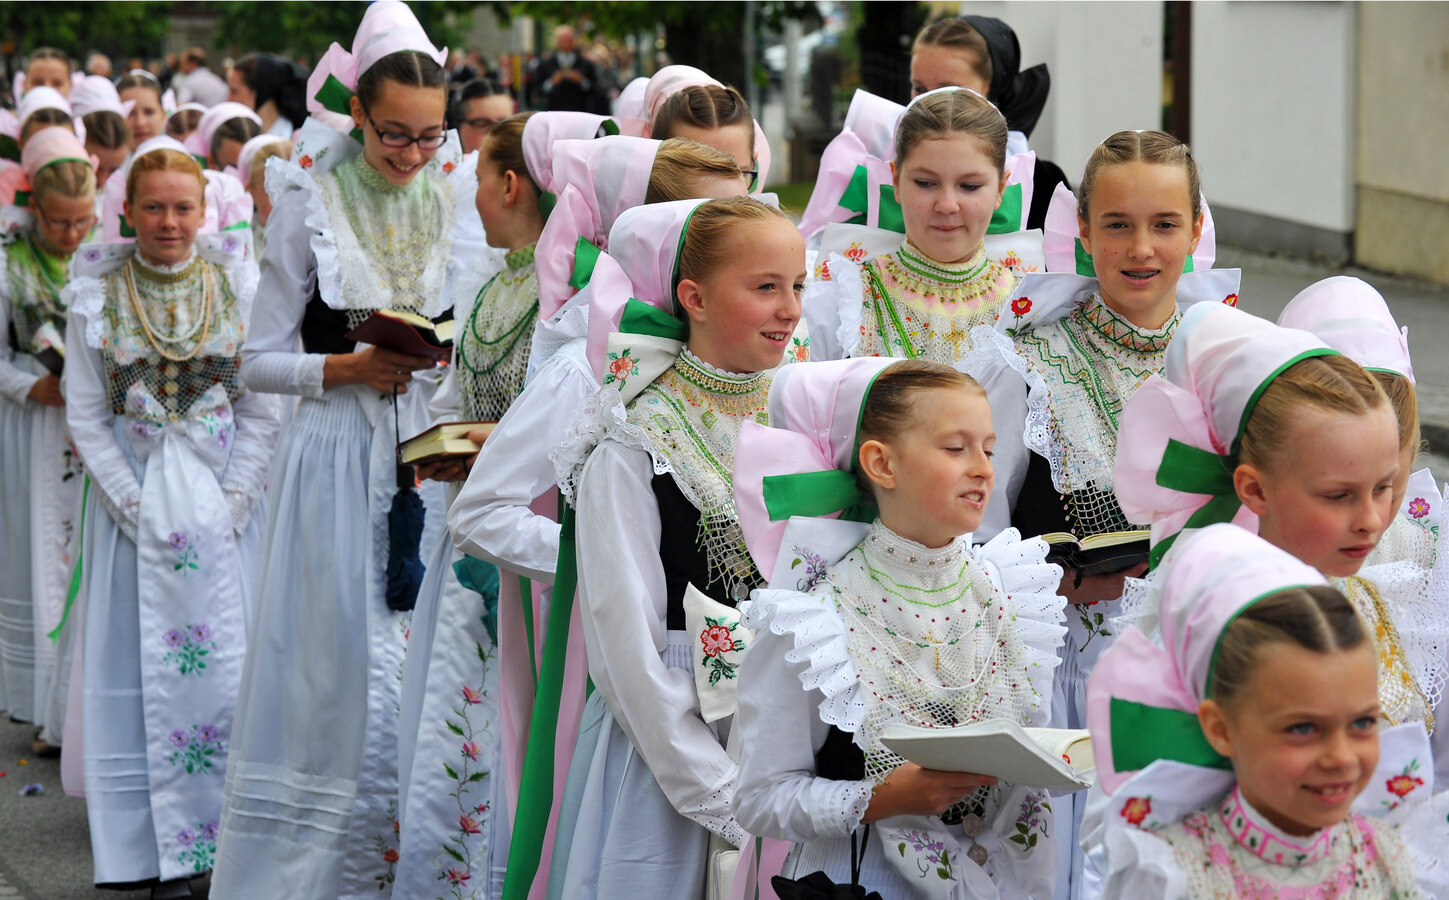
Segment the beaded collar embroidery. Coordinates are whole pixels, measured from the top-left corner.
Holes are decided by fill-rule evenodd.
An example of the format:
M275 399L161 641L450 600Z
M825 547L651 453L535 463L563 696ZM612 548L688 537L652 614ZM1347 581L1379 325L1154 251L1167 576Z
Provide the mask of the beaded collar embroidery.
M35 353L38 349L34 339L35 334L44 324L50 324L63 336L66 326L66 309L60 294L67 282L66 259L53 256L38 242L39 234L31 232L5 247L7 284L17 349L25 353Z
M451 186L421 172L405 185L395 185L373 169L360 154L317 180L319 192L336 247L341 287L340 296L329 296L325 289L322 299L334 308L349 310L349 327L355 327L376 309L387 308L422 314L433 299L442 295L452 246L449 225L455 209Z
M1003 266L987 257L984 245L964 264L948 265L928 259L908 242L895 251L863 264L862 271L865 294L861 322L861 343L857 355L887 355L926 358L954 365L971 349L969 331L977 325L993 323L1012 289L1013 280Z
M1223 799L1218 810L1221 820L1239 845L1264 861L1295 868L1307 864L1316 863L1328 857L1337 838L1338 828L1326 828L1307 838L1294 838L1274 826L1243 798L1239 787L1235 786Z
M705 548L711 584L722 578L735 601L742 600L761 581L746 547L735 510L732 481L735 448L741 423L748 419L768 426L767 404L769 379L763 372L741 375L724 372L706 364L685 348L672 367L642 391L629 405L628 420L643 429L656 453L666 461L683 493L700 511L699 543Z
M1047 383L1047 403L1051 418L1051 465L1055 487L1070 498L1080 494L1072 512L1084 535L1123 530L1129 527L1112 493L1118 424L1123 406L1149 376L1164 370L1166 349L1181 317L1177 311L1162 328L1151 330L1136 328L1094 295L1056 322L1016 335L1017 350Z
M244 337L244 327L237 302L223 268L197 256L175 269L159 270L133 258L103 278L105 301L102 314L102 356L107 375L107 397L114 413L125 413L127 396L133 386L141 385L163 406L172 420L186 418L192 404L214 385L221 385L231 401L245 392L240 376L240 350Z
M1435 718L1406 652L1398 630L1377 588L1365 578L1354 576L1339 581L1338 586L1350 600L1372 632L1377 659L1378 689L1382 718L1392 726L1414 721L1424 722L1426 729L1433 735L1435 728Z
M468 420L497 421L523 389L530 355L532 326L538 315L538 290L534 262L534 244L506 255L503 269L480 290L465 325L459 332L456 356L461 415Z
M997 716L1023 722L1034 697L1024 666L1025 648L1016 627L1015 609L971 556L968 539L964 537L936 550L901 537L877 520L865 541L829 571L814 592L831 598L848 629L847 647L864 691L866 718L856 740L866 754L867 777L879 778L903 761L880 743L881 729L898 721L926 727L950 727Z

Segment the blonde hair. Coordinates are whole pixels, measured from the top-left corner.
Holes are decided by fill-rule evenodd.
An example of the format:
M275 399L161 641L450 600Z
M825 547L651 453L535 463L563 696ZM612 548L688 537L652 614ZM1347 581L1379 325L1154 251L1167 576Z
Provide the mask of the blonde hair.
M656 112L650 128L650 134L654 139L664 140L672 137L675 128L682 125L711 130L736 125L743 125L749 130L751 154L755 151L753 119L747 101L736 88L716 85L692 85L681 89L665 99Z
M1363 623L1353 606L1337 589L1326 585L1282 589L1254 602L1233 619L1220 635L1206 687L1206 695L1220 703L1230 702L1239 697L1251 679L1254 668L1263 657L1263 651L1272 645L1285 644L1320 654L1352 650L1364 645L1367 637Z
M1285 436L1290 434L1293 417L1308 407L1359 416L1389 405L1389 400L1378 380L1346 356L1335 354L1302 359L1283 371L1263 391L1242 429L1238 454L1239 462L1267 469L1285 448Z
M1089 219L1089 203L1095 181L1102 167L1137 162L1157 165L1180 166L1185 170L1190 204L1194 221L1201 217L1201 180L1199 170L1189 146L1166 132L1155 130L1142 131L1121 131L1113 134L1095 148L1088 161L1077 194L1079 219Z
M1415 386L1404 376L1393 372L1373 371L1369 373L1376 379L1386 395L1394 410L1398 424L1398 432L1401 452L1412 450L1417 453L1422 442L1421 429Z
M65 127L74 134L75 130L73 119L68 113L60 109L49 107L45 107L35 111L26 118L22 126L19 143L24 144L35 132L47 127Z
M40 169L32 180L31 194L38 201L48 197L55 196L73 199L93 196L97 187L95 173L89 162L79 160L67 159L55 162Z
M895 154L898 166L903 164L910 153L921 141L945 137L958 133L975 137L1000 173L1004 172L1008 129L1005 119L996 107L979 94L965 88L922 96L912 103L901 117L895 136Z
M644 202L650 204L699 197L698 184L708 178L743 178L743 172L734 157L712 147L685 138L669 138L661 143L655 157Z
M914 425L913 399L919 394L933 390L965 390L975 395L986 396L984 389L970 376L946 364L928 360L912 359L895 362L881 370L872 383L862 405L858 440L890 441Z
M937 46L966 51L972 56L971 67L984 83L990 85L992 81L993 71L988 44L985 38L978 30L961 18L951 17L927 25L917 35L912 46L912 56L925 46Z
M137 187L142 175L154 172L178 172L193 175L197 180L203 206L205 201L206 180L200 164L191 156L172 149L163 148L145 153L133 161L126 180L126 198L128 203L135 203Z
M266 161L271 158L277 157L290 160L292 147L289 142L274 142L264 145L256 150L250 162L247 177L248 186L259 176L264 174Z
M731 197L706 201L696 208L689 220L676 264L676 284L684 279L700 281L721 264L731 250L729 234L743 223L764 222L776 219L789 223L789 219L778 209L749 197Z

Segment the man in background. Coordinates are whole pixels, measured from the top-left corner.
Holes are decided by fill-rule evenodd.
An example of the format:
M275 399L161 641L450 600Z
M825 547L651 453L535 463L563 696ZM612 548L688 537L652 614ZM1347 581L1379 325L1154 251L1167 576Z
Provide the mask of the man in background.
M198 46L187 49L180 57L180 85L177 91L177 98L179 103L195 102L207 107L214 106L226 101L228 96L228 86L225 80L207 68L207 52Z
M577 49L575 32L569 25L558 26L555 32L555 52L540 61L536 69L535 82L542 96L544 109L551 110L592 111L594 104L593 94L598 80L595 66Z

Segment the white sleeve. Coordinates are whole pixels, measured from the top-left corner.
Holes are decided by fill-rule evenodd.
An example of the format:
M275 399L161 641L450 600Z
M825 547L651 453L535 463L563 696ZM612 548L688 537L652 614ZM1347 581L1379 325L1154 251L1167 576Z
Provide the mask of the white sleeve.
M1104 850L1107 868L1103 877L1101 897L1108 898L1160 898L1164 900L1188 900L1187 878L1177 861L1170 845L1150 833L1136 829L1119 828L1108 831Z
M448 515L456 549L543 583L552 583L557 559L559 526L551 516L537 514L530 505L555 485L557 476L547 451L564 438L575 408L597 390L582 352L582 341L558 351L537 373L497 425L484 446Z
M666 584L660 557L661 521L651 483L653 468L648 454L606 440L591 453L579 479L577 511L579 600L590 675L600 695L678 813L739 846L744 838L731 812L736 766L701 717L692 671L666 668L661 656L666 646Z
M1012 513L1025 480L1031 453L1024 440L1028 421L1028 386L1021 374L1006 358L1007 353L1016 355L1014 347L1006 337L997 333L989 326L979 326L972 330L973 350L961 361L959 368L975 379L986 392L991 411L996 440L992 462L995 473L995 483L982 523L974 537L979 541L989 539L1010 526Z
M785 658L796 642L792 634L778 635L767 628L758 631L742 663L734 727L737 731L740 762L734 806L740 825L750 834L800 843L850 835L860 823L872 797L873 785L869 780L840 781L816 777L815 754L825 741L829 730L817 711L824 696L817 690L806 690L800 680L810 661L791 663Z
M9 340L12 310L4 273L0 271L0 394L21 406L27 405L29 391L41 377L16 364L14 351Z
M460 408L456 370L456 361L451 365L446 367L437 388L428 402L428 413L429 427L442 423L458 422Z
M243 379L250 390L269 393L294 394L316 398L322 396L325 354L310 354L298 350L302 318L316 287L316 265L311 248L311 230L306 223L308 194L302 190L279 191L266 228L266 249L261 262L259 283L243 350Z
M811 359L817 361L832 360L851 357L859 345L859 329L864 306L864 288L860 265L838 254L831 254L827 262L829 277L814 278L802 297L802 314L807 323L811 340Z
M237 440L234 445L220 486L231 508L234 528L238 534L244 532L257 501L265 493L271 464L281 428L277 398L248 391L233 403L233 412L237 428Z
M117 443L112 428L114 414L107 402L101 352L88 344L85 338L86 321L84 314L71 310L66 336L67 362L63 375L63 389L66 399L66 417L73 441L86 467L87 475L99 490L103 503L124 533L134 540L139 514L141 486L130 463Z

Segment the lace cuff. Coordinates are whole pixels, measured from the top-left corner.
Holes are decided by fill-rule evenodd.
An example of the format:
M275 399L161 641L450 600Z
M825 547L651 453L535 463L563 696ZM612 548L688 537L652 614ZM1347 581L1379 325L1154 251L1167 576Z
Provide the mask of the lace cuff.
M324 302L336 310L346 306L342 285L343 281L337 244L316 178L297 162L276 158L267 161L265 176L266 189L274 204L283 192L295 190L303 191L306 196L304 223L311 233L309 244L316 262L317 288Z
M1063 623L1066 600L1057 593L1062 575L1060 566L1045 561L1050 546L1040 538L1022 540L1017 529L1007 528L984 545L975 548L975 558L988 572L1006 596L1008 602L1015 611L1017 630L1025 645L1025 667L1033 692L1031 720L1034 725L1044 724L1049 714L1054 670L1061 663L1057 654L1067 630Z
M819 690L825 697L818 707L822 721L849 733L856 733L865 721L866 707L861 692L858 674L848 651L846 626L829 600L822 596L778 589L759 589L753 592L754 599L741 622L756 632L766 628L776 635L791 635L794 647L784 655L790 663L808 662L800 677L805 690ZM819 586L830 590L828 577Z
M742 847L747 835L730 811L735 793L735 778L732 774L718 785L695 806L679 809L680 814L721 837L737 848Z
M549 458L555 468L560 492L570 504L575 503L578 482L585 464L593 449L605 440L612 440L626 447L643 451L650 455L655 476L671 471L667 461L655 451L652 443L643 429L629 422L622 396L615 388L603 388L579 405L572 415L566 436L549 451Z
M98 492L103 505L126 537L134 543L137 538L141 500L141 492L139 487L119 502L115 500L103 490Z
M86 322L85 333L86 344L98 350L102 348L104 337L102 313L105 301L104 286L99 277L84 276L73 279L63 291L62 298L73 315L83 316Z
M811 821L816 834L821 837L846 837L859 827L874 794L875 784L871 780L851 781L838 781L818 778L811 784Z

